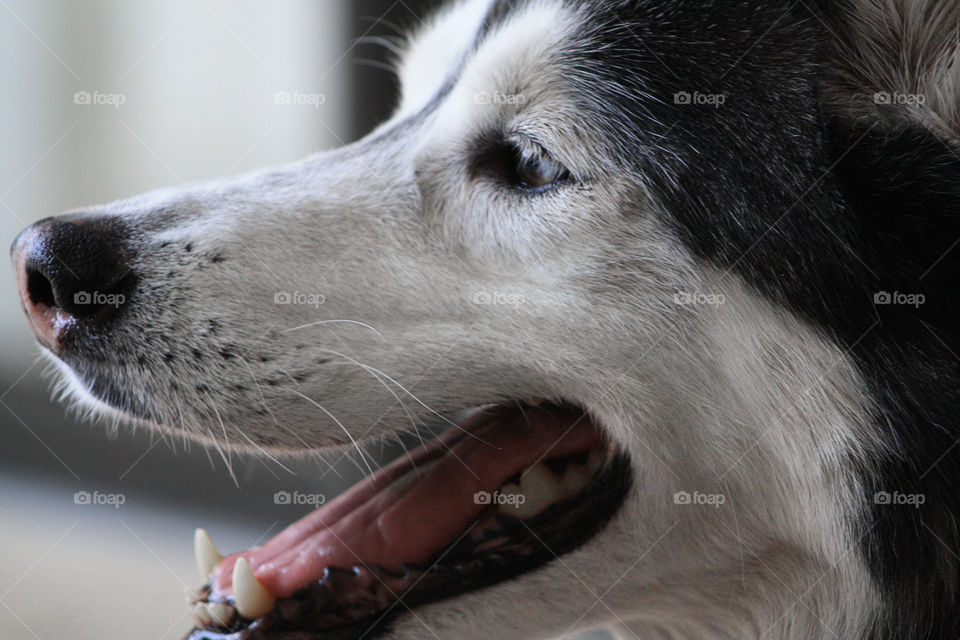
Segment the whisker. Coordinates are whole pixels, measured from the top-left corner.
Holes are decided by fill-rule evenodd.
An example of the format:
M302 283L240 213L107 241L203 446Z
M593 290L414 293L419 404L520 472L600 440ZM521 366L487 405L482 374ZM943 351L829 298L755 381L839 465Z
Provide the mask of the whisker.
M354 63L360 66L381 70L392 73L395 72L396 68L394 64L384 62L372 59L364 58L359 58L354 60Z
M342 423L331 413L324 407L308 396L294 389L287 389L291 392L301 397L317 407L333 420L341 429L345 433L359 453L371 476L374 472L362 449L354 438Z
M368 29L372 29L379 25L383 25L398 35L394 37L406 39L409 29L405 28L394 22L382 16L367 15L360 19L362 23L370 25Z
M337 471L330 462L325 459L319 452L315 452L313 448L297 434L284 426L278 421L272 410L266 402L261 386L247 360L238 354L233 354L244 363L257 389L261 403L270 416L277 428L287 433L299 441L309 452L310 457L318 461L324 461L330 469L342 478L342 474ZM281 371L297 384L299 384L285 370L281 369Z
M428 411L446 423L481 443L491 447L496 448L493 444L465 430L456 423L433 409L423 402L414 394L401 384L383 371L369 365L364 364L336 351L328 349L319 349L322 351L328 352L343 358L347 361L345 364L352 364L370 372L382 376L395 385L402 391L409 396L416 402Z
M518 408L529 430L533 428L530 422L524 407L523 403L518 400L514 401Z
M239 488L239 484L238 479L234 471L232 463L232 452L226 428L218 411L215 404L209 396L209 394L206 394L211 403L211 407L213 410L221 427L224 438L224 445L226 448L227 455L224 456L223 450L218 447L218 449L227 466L228 471L236 486Z
M326 320L313 322L284 330L282 333L287 333L325 324L338 323L355 324L361 326L370 330L378 336L381 340L385 340L384 336L376 329L370 325L361 321L342 319L330 319Z
M261 453L264 456L292 475L297 475L297 474L284 465L282 463L256 443L244 432L238 427L234 426L234 430L239 434ZM262 466L277 479L280 478L265 463L264 465L258 456L257 460L261 462Z
M181 402L179 396L175 396L181 427L182 432L183 431L185 440L186 440L187 428L184 417ZM216 466L210 453L210 446L204 446L203 449L211 466L211 470L216 470Z
M369 35L357 38L355 42L357 46L372 45L385 49L396 58L401 58L404 54L404 49L402 45L404 39L388 36Z

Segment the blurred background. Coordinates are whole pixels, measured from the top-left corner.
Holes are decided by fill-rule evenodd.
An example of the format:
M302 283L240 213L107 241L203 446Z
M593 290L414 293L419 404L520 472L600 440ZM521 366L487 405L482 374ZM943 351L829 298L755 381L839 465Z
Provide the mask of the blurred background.
M8 247L21 228L43 217L136 194L156 187L206 179L288 161L357 139L391 111L395 94L389 51L362 38L394 35L417 26L435 2L372 0L139 0L0 0L0 80L5 96L0 109L0 246ZM272 536L311 507L276 504L274 493L281 491L333 496L359 477L354 461L336 456L281 466L261 459L233 459L234 480L221 459L196 446L187 450L143 433L111 432L102 425L79 423L49 396L49 382L16 298L9 260L0 258L0 531L0 640L140 638L161 640L180 638L190 626L182 588L201 583L192 559L192 530L206 526L222 550L244 549Z

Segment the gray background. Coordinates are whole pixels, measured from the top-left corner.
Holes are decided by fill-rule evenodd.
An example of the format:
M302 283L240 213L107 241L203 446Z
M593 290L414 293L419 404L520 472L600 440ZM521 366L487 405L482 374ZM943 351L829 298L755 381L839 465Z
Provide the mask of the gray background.
M269 3L240 0L58 1L4 0L0 3L0 75L5 97L0 109L0 246L7 247L22 227L37 219L83 205L117 199L156 187L221 176L296 158L355 139L390 112L396 81L383 64L390 57L382 47L356 42L361 35L395 36L398 28L418 25L427 2L284 0ZM0 639L179 638L189 626L182 589L200 582L192 561L192 531L205 525L223 550L246 548L271 535L308 509L274 504L274 491L334 494L359 477L355 460L337 455L300 463L233 458L234 480L217 453L122 429L112 435L104 425L83 423L50 399L47 365L39 360L16 298L8 260L0 260L0 552ZM278 105L273 98L278 91L322 94L321 107ZM121 106L75 104L73 95L80 91L121 95ZM76 504L76 492L123 495L122 506Z

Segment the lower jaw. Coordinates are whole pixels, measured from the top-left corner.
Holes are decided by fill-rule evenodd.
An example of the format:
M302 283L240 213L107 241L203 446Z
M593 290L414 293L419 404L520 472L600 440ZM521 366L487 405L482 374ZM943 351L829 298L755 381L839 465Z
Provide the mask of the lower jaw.
M517 578L540 567L588 542L614 517L632 485L628 457L606 447L604 458L583 491L552 504L535 516L524 519L502 514L503 510L488 506L452 543L426 563L404 565L398 569L363 563L348 567L327 567L320 578L305 585L288 597L278 599L269 613L250 621L229 610L231 602L209 584L191 597L196 610L215 604L224 615L211 617L202 615L198 627L187 636L187 640L252 640L373 639L377 630L389 626L393 618L411 608L456 597Z

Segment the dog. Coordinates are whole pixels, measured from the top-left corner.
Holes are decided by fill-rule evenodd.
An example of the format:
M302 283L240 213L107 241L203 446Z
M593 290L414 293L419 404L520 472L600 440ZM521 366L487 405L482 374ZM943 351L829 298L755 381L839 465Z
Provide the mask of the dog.
M394 115L360 142L294 163L212 183L173 188L39 222L21 233L12 250L21 300L39 342L73 400L90 413L231 451L273 456L353 447L372 475L260 547L224 557L201 529L194 544L207 583L190 596L196 626L189 638L524 640L604 627L623 639L943 640L960 638L960 363L960 46L960 5L953 0L468 0L448 6L410 38L398 67L402 95ZM377 470L363 446L400 435L423 436L423 445Z

